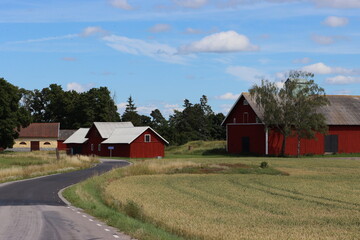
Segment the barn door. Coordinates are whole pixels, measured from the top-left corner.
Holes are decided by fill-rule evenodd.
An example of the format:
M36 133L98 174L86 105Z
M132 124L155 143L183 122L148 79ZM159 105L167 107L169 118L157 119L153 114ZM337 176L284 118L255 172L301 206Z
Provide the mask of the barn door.
M336 153L338 152L338 135L326 135L325 138L325 152L329 152Z
M242 137L242 152L245 153L249 153L250 151L250 138L248 137Z
M36 151L40 150L40 146L39 141L31 141L31 151Z

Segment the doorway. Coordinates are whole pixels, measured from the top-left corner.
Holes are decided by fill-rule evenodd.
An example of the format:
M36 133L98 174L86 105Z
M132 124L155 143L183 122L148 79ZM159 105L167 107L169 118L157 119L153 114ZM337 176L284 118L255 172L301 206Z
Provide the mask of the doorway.
M250 138L248 137L242 137L242 152L245 153L249 153L250 151Z
M325 145L324 143L325 148L325 152L337 153L338 151L338 135L326 135L325 138Z

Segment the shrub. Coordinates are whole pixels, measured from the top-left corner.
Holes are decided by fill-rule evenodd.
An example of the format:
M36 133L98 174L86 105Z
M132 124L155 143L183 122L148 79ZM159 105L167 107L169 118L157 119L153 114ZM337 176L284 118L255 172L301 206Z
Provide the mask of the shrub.
M264 161L260 163L260 168L268 168L269 166L269 164L265 161Z

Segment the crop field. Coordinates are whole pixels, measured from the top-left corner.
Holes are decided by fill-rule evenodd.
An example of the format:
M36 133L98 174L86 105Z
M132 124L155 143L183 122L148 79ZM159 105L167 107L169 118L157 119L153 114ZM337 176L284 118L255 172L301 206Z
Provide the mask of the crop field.
M360 161L356 158L212 158L197 158L191 159L170 159L138 161L130 167L116 170L106 175L94 178L83 184L75 186L72 191L82 195L81 204L95 198L90 196L86 189L97 182L96 194L101 194L101 203L106 205L118 214L125 214L181 238L161 237L146 231L147 227L138 224L130 231L124 220L112 223L129 234L139 239L335 239L358 239L360 233ZM269 163L271 169L262 171L258 165L264 160ZM90 214L100 204L92 201L88 210ZM98 217L105 216L99 212Z
M79 157L72 157L68 156L64 153L61 153L58 160L56 156L55 151L38 151L34 152L4 152L0 153L0 182L22 179L27 178L54 173L63 172L82 168L89 167L97 161L96 159L88 157L83 156Z

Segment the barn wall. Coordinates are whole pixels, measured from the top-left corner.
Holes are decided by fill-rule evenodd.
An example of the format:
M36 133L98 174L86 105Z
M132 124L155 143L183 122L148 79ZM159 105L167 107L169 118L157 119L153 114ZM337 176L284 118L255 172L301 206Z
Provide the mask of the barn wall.
M108 147L111 146L114 148L111 153L112 157L124 157L129 158L130 156L130 145L128 144L103 144L102 146L103 150L101 153L102 155L100 156L105 156L110 157L110 149L109 151Z
M57 146L58 150L66 150L67 147L66 144L62 143L65 141L61 140L58 140L57 142Z
M360 126L329 126L329 130L327 135L338 135L338 153L360 153ZM301 141L301 148L300 155L311 154L325 154L325 143L324 145L325 138L323 134L316 133L316 139L309 139L311 140L303 139ZM272 131L269 135L269 155L279 155L281 152L282 141L283 139L282 135L277 132ZM297 155L297 141L296 137L289 137L287 140L287 144L285 152L288 155Z
M244 96L242 96L234 108L231 112L226 121L224 124L235 123L256 123L256 115L252 108L251 109L250 105L243 105L245 99ZM247 112L248 113L247 116L243 113Z
M133 158L154 158L159 156L164 157L164 153L165 145L164 141L160 138L153 132L151 130L147 130L137 138L130 144L130 157ZM151 142L145 142L144 137L145 139L145 134L150 134L151 136Z
M242 141L243 137L249 137L250 143L250 153L253 153L263 155L265 154L265 136L264 125L260 124L239 125L235 125L229 124L227 127L227 148L229 153L237 154L243 152L242 145Z
M106 139L103 139L95 126L93 125L89 130L89 131L87 135L88 140L83 146L82 150L83 154L88 155L93 155L103 156L107 156L106 154L108 153L106 148L103 146L102 145L100 151L98 151L98 146L100 143ZM91 150L91 144L93 144L93 150Z
M30 150L31 142L34 141L39 141L39 144L40 150L55 150L57 147L57 139L55 138L17 138L19 139L15 139L15 142L13 146L14 149ZM19 144L23 142L26 144ZM50 144L45 144L45 143L49 143Z

